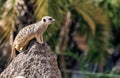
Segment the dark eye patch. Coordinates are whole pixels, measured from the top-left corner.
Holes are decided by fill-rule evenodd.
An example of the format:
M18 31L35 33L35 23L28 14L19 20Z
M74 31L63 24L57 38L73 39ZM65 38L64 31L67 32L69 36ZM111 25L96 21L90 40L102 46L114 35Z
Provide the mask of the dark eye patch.
M49 18L49 20L52 20L52 18Z
M43 19L44 22L46 22L46 19Z

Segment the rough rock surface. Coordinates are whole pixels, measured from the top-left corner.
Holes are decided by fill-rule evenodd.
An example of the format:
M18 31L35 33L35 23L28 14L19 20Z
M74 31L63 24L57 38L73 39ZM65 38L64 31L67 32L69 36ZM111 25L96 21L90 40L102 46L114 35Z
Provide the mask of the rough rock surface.
M56 55L53 53L51 49L46 43L41 45L42 44L36 43L34 43L29 49L25 50L22 52L15 58L14 59L6 69L0 74L0 78L19 78L17 77L24 78L61 78L61 73L58 67Z

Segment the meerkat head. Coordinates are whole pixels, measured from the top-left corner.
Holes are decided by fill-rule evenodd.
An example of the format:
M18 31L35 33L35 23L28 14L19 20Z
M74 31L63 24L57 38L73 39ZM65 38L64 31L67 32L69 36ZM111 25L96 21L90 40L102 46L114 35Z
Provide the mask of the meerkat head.
M42 23L49 25L54 23L55 21L56 20L49 16L44 16L42 19Z

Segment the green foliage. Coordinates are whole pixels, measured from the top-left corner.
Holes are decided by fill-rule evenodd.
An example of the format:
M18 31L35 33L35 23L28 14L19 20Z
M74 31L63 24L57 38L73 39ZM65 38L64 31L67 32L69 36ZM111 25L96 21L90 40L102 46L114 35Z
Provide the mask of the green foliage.
M111 24L112 28L118 29L120 26L120 21L119 23L120 17L120 10L119 12L120 8L120 0L103 0L101 1L97 0L100 2L97 2L97 4L105 9L107 14L111 20L111 22L112 26Z
M90 3L89 1L84 1L80 3L79 2L79 0L78 2L74 2L73 6L77 12L76 18L80 21L77 21L81 23L80 26L79 28L78 26L77 32L78 33L83 31L79 30L78 29L84 29L84 34L83 32L84 35L87 31L87 36L89 37L87 37L89 48L90 48L87 57L86 55L86 59L92 62L98 62L102 64L105 62L106 56L110 56L109 55L107 51L109 44L109 33L111 29L110 30L110 26L108 18L103 9L99 7L94 5L94 3ZM83 17L82 21L81 19L82 16ZM77 5L78 3L80 4L78 5ZM83 22L84 19L85 22ZM83 28L88 28L86 29ZM80 15L81 17L79 17Z
M54 26L50 26L47 32L46 33L45 37L46 41L53 47L51 48L58 52L60 51L56 50L58 47L61 49L64 47L59 47L59 42L58 43L60 37L59 36L59 32L62 32L61 27L64 26L65 20L66 15L65 14L69 11L71 14L71 19L73 23L75 23L74 27L75 26L76 27L78 23L78 27L77 31L69 28L69 30L72 30L74 32L79 32L81 33L80 29L83 30L82 36L83 35L86 33L87 33L87 45L89 46L89 50L87 56L86 55L86 60L91 62L94 63L98 62L97 63L104 66L105 62L106 56L110 56L109 55L107 51L109 47L108 48L109 42L109 33L111 29L109 22L109 20L103 9L98 6L95 6L94 3L93 3L88 0L84 1L76 0L77 1L71 0L63 0L59 1L55 0L41 0L40 2L39 0L37 1L36 2L37 5L39 1L39 5L39 7L38 5L36 11L35 9L35 14L38 19L42 17L44 15L48 15L53 16L56 20L56 24ZM67 48L64 53L66 56L66 54L72 58L77 60L77 58L79 59L75 52L69 51L70 46L68 46L69 44L67 43ZM71 35L73 34L69 32L70 36ZM71 40L70 38L69 36L69 40ZM65 41L64 37L63 40ZM66 34L65 32L64 35ZM83 21L84 19L84 23ZM81 35L80 33L79 35ZM60 53L61 55L61 52Z
M15 27L15 23L17 18L17 11L15 5L16 0L6 0L8 1L4 2L4 6L3 4L2 7L0 9L0 13L1 17L0 18L0 22L1 30L4 30L2 31L1 31L0 35L1 33L0 39L0 43L1 45L5 43L7 40L8 42L12 29L13 31Z
M0 7L2 7L7 0L0 0Z

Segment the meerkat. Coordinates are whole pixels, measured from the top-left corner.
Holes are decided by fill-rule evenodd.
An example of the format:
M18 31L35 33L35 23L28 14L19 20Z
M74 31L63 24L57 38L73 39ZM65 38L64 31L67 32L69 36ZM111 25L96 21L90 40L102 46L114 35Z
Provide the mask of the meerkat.
M20 52L22 51L31 39L35 38L38 43L43 44L44 43L43 39L43 35L44 33L47 29L49 25L54 23L55 21L56 20L49 16L45 16L41 19L42 20L38 22L27 26L21 29L15 38L14 42L13 42L11 54L10 59L11 62L15 54L15 49Z

